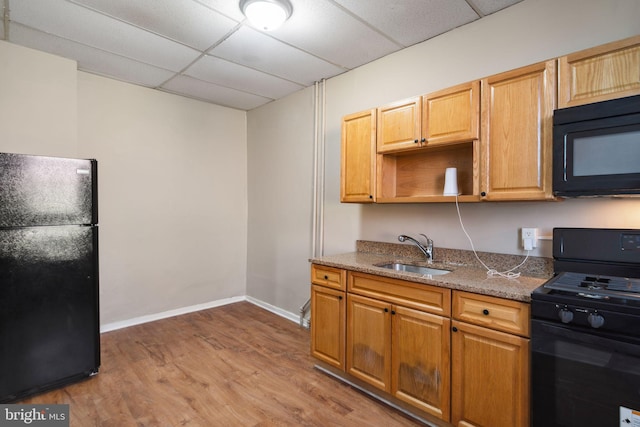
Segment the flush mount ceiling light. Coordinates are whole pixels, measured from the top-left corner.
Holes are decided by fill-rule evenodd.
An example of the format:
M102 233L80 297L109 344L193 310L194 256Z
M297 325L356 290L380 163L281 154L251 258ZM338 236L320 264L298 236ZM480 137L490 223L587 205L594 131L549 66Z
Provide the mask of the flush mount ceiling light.
M292 7L288 0L241 0L239 4L240 9L254 27L266 31L271 31L276 29L282 25L290 16L292 12Z

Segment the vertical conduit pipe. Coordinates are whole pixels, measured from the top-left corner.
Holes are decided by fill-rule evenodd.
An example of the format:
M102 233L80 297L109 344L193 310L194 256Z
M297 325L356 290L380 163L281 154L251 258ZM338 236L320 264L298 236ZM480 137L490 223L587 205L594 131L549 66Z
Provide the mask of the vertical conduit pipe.
M313 154L312 211L311 249L312 257L322 256L324 248L324 242L323 238L324 230L324 179L325 157L325 114L326 110L325 105L326 101L325 90L325 79L314 83L314 121ZM310 308L310 300L308 300L300 309L300 326L304 326L304 321L306 313Z

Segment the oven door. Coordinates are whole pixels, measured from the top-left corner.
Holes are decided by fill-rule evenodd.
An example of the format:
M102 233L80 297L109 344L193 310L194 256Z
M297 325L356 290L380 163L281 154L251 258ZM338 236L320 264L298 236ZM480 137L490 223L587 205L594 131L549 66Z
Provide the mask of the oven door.
M532 323L531 339L532 357L532 427L574 427L633 426L640 425L640 341L628 340L624 341L602 334L558 324L534 319Z

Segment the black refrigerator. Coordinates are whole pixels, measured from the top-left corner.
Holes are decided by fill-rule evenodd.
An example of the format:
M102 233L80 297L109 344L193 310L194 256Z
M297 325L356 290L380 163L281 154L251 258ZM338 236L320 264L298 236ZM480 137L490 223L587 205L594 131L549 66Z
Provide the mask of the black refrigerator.
M87 160L0 153L0 403L13 402L30 395L64 385L97 374L100 363L99 310L97 187L97 161Z

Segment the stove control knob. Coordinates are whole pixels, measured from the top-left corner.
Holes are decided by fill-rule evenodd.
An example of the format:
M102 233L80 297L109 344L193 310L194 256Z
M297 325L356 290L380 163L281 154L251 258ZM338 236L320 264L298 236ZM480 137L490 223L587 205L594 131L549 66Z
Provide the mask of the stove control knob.
M561 321L566 324L571 322L573 319L573 312L568 309L569 308L563 307L565 308L560 309L558 313L558 315Z
M587 320L591 327L596 328L600 328L605 322L605 321L604 317L596 312L589 314Z

